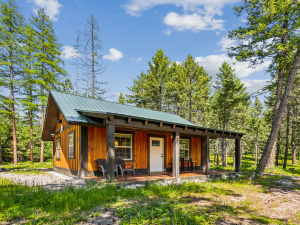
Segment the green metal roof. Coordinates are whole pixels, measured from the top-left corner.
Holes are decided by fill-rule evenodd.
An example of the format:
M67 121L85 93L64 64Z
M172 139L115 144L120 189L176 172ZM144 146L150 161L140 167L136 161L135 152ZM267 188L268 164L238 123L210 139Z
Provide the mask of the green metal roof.
M79 113L82 112L97 113L118 116L128 117L132 118L166 123L186 126L190 126L197 127L196 125L188 121L177 115L158 111L151 110L143 108L120 104L106 101L98 100L91 98L79 96L71 94L62 93L57 91L50 91L51 96L53 97L56 103L67 122L90 123L92 122Z

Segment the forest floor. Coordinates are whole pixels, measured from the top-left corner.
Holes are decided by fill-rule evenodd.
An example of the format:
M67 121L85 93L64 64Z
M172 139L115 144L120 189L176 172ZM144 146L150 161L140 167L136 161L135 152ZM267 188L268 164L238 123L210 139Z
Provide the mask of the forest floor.
M300 166L294 166L294 170L273 169L261 178L251 180L247 179L252 172L251 168L253 163L251 157L244 157L243 165L244 175L236 179L229 179L201 182L187 182L176 184L163 185L159 183L140 187L135 186L122 188L111 185L107 186L90 183L83 183L81 179L77 179L47 171L26 171L0 172L0 178L0 224L25 224L29 223L36 224L52 223L61 224L171 224L300 224L300 177L298 173ZM62 185L66 182L65 189L53 190L46 189L39 185L49 185L50 181ZM24 180L28 181L27 185L17 184ZM211 161L212 167L222 169ZM229 168L232 167L231 160L229 158ZM29 179L37 181L30 184ZM82 182L81 185L69 185ZM43 179L49 183L43 183Z

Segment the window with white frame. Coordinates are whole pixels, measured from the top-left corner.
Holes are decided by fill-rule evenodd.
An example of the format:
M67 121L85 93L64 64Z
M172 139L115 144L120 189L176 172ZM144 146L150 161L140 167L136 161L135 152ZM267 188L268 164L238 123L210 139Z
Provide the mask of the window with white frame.
M189 157L190 153L189 155L190 149L190 143L189 139L180 139L180 157Z
M115 157L117 158L121 158L125 160L131 160L132 158L132 135L130 134L126 134L116 133L115 136Z
M74 131L72 131L68 133L68 158L70 159L74 159L75 155L74 157L75 149L75 142L74 137L75 139Z
M60 142L60 138L57 138L56 141L56 159L60 159L60 155L61 147Z

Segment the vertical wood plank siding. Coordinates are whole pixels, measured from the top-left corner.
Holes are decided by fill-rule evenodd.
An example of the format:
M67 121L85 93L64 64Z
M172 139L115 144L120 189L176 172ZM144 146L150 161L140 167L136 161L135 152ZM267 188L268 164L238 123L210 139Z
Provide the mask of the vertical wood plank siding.
M54 166L59 167L65 168L67 169L78 170L79 164L79 126L73 126L56 135L54 139ZM73 159L68 159L68 133L71 131L75 131L75 158ZM59 137L60 139L61 146L60 159L56 159L56 141ZM67 124L62 115L60 114L58 119L62 119L62 124L61 124L57 124L56 128L56 132L60 130L62 125L65 127Z
M88 135L89 139L88 144L88 171L95 171L99 170L97 165L96 160L100 158L106 159L106 129L97 127L88 127ZM134 163L135 169L147 169L148 161L147 163L148 157L148 143L147 132L134 131L133 136L133 159L127 162L130 163ZM192 160L197 162L196 166L201 166L201 138L195 137L191 137L191 141L190 146ZM165 167L171 168L172 164L172 142L171 135L167 134L166 137L166 163Z
M197 161L196 166L201 166L201 138L197 137L191 137L191 141L190 145L192 161Z

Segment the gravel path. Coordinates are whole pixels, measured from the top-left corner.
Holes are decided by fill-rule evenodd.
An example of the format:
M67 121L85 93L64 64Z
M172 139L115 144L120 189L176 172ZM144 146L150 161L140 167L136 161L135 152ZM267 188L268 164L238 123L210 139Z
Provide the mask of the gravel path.
M38 174L28 172L23 174L21 173L2 172L0 173L0 177L12 180L15 183L19 183L30 186L42 186L45 188L55 190L64 188L69 186L78 187L82 187L86 185L85 179L81 179L76 177L69 176L55 172L56 171L49 171Z

